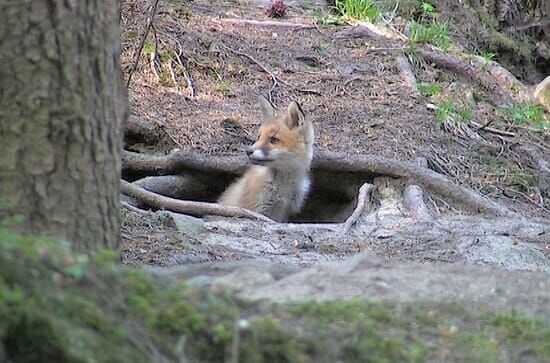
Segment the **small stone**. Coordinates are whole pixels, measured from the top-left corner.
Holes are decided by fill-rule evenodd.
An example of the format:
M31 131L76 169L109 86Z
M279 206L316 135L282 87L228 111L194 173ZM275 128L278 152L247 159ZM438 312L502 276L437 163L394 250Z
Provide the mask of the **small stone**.
M193 236L198 234L202 229L204 225L204 221L202 219L190 216L185 214L175 213L168 211L159 211L154 214L166 225L166 226L176 228L181 234Z

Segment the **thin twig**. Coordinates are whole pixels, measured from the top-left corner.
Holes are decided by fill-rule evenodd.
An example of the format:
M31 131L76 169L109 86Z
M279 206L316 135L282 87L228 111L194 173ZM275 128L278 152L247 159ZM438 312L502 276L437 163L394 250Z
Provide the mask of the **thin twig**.
M150 30L152 26L156 12L158 6L159 0L155 0L151 13L149 17L145 32L141 40L132 68L129 73L127 82L126 86L128 89L133 75L137 69L144 45L147 38Z
M353 212L347 220L343 223L341 233L342 235L346 235L354 224L355 224L367 206L367 198L369 198L375 187L374 185L369 183L365 183L360 187L358 197L358 201L356 207Z
M179 50L175 57L178 64L182 67L183 71L183 74L187 84L187 87L189 91L189 98L192 99L195 97L196 93L193 84L191 76L181 59L181 55L183 54L183 50L181 45L182 44L177 41L178 46Z
M508 188L504 194L505 195L510 192L515 193L523 197L524 198L536 207L549 213L550 213L550 209L546 208L544 205L540 205L529 196L524 193L517 190L515 190L512 188Z
M190 96L189 94L190 99L192 99L194 98L196 93L194 88L192 79L190 73L186 70L185 69L183 73L187 83L187 87L189 90Z
M470 121L471 124L476 127L480 130L486 131L492 133L503 136L511 137L515 137L516 135L515 133L507 131L501 130L495 128L489 127L488 126L489 122L487 125L481 125L478 123L474 121Z

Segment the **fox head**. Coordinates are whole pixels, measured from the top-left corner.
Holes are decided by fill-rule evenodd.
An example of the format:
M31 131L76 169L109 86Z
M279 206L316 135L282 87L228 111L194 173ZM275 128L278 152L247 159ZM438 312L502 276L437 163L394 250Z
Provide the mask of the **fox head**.
M252 146L247 149L247 154L252 163L269 167L275 168L298 167L303 166L308 169L312 159L314 134L313 127L310 121L307 120L302 109L298 103L294 101L289 104L286 110L277 110L265 97L260 97L259 102L264 121L259 129L256 141Z

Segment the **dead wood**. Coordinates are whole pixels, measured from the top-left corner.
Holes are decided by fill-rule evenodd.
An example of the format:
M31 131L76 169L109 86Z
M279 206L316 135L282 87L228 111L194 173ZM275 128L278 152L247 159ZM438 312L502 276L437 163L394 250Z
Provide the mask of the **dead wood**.
M398 56L396 59L396 66L400 74L403 81L404 86L410 90L415 96L419 94L416 87L416 78L409 62L406 57L402 56Z
M129 88L131 81L133 75L137 69L146 40L151 29L154 21L158 6L159 0L155 0L155 1L151 9L151 12L147 20L147 25L144 33L141 39L140 44L138 48L134 57L134 62L130 71L127 78L126 87Z
M385 175L397 178L404 178L410 184L417 184L432 192L449 199L475 212L483 212L503 216L511 216L515 215L512 211L465 187L456 184L443 175L413 163L372 155L352 155L327 151L315 150L312 168L337 172L346 172ZM177 151L165 156L154 156L128 152L123 153L123 172L136 172L146 175L162 175L179 174L193 170L203 172L241 174L247 169L247 159L243 156L217 157L182 151Z
M509 131L501 130L485 125L482 125L474 121L469 121L471 122L469 123L478 128L476 129L480 131L485 131L496 134L497 135L508 137L514 137L517 135L514 133Z
M266 222L274 222L267 217L258 213L237 207L231 206L226 206L215 203L210 203L178 200L160 195L146 190L121 179L121 192L140 201L141 203L157 209L168 210L179 213L203 216L204 215L212 215L228 217L241 217L258 220Z
M310 25L297 23L284 22L280 21L262 21L247 19L221 18L217 20L224 23L232 24L250 26L254 26L270 28L275 28L295 30L306 29L311 29L315 27L314 25Z
M360 187L356 207L353 212L342 225L342 230L340 234L345 235L349 232L351 228L358 220L364 211L368 212L371 208L370 198L375 188L374 184L366 183Z

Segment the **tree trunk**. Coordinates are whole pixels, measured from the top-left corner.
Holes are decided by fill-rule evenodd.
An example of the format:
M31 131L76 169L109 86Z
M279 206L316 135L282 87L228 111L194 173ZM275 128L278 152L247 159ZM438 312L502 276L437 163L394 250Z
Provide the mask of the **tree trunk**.
M75 1L54 0L14 1L0 1L0 205L0 220L9 216L20 215L25 219L16 227L26 233L47 235L70 241L76 250L83 251L99 248L116 248L119 243L119 182L122 139L122 124L127 114L127 101L119 64L120 44L119 11L117 2L105 0Z

